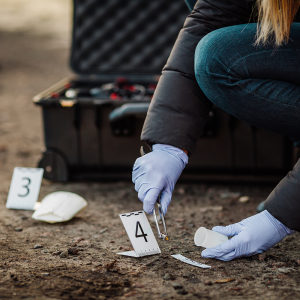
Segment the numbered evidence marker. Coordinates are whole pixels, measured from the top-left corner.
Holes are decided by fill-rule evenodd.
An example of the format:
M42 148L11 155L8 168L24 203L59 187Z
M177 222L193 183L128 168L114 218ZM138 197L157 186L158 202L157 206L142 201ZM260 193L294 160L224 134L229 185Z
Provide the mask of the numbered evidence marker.
M211 268L211 266L203 264L200 263L187 258L180 254L175 254L177 255L170 255L174 258L179 260L183 262L197 267L204 268Z
M134 249L133 251L123 252L118 254L135 257L140 257L144 256L157 254L161 253L160 249L154 235L146 216L144 211L136 211L138 212L133 212L119 215L121 219L127 233Z
M24 168L16 167L14 170L7 201L6 207L11 209L15 209L34 210L34 206L38 198L40 188L44 170L41 168Z

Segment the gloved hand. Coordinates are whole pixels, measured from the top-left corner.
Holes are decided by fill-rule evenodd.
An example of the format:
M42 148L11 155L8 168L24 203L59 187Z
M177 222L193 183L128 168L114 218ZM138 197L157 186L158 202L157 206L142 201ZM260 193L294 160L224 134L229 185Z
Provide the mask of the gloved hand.
M214 258L225 261L229 261L236 258L253 255L264 252L280 241L286 236L294 233L294 231L289 229L274 217L266 210L265 211L245 219L238 223L224 227L220 226L216 226L212 230L228 236L234 236L226 242L218 246L202 251L202 257L210 258Z
M162 192L160 201L164 215L166 214L169 205L171 201L172 194L175 185L184 168L188 161L188 157L186 153L180 149L172 146L160 144L155 144L152 148L153 151L137 159L133 167L132 180L135 185L135 189L138 193L138 198L144 203L143 208L145 212L152 214L154 206L161 191Z

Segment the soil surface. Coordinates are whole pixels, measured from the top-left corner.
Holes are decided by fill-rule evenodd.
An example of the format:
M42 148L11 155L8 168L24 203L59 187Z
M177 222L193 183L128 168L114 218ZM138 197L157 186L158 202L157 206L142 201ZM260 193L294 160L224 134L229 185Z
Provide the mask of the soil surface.
M226 262L201 257L202 248L196 247L193 242L194 233L201 225L210 228L216 225L228 225L254 214L256 206L267 197L273 186L221 186L198 184L180 184L176 186L172 202L166 218L167 227L171 237L169 242L158 240L162 254L138 258L125 257L115 254L132 248L118 214L143 209L131 182L110 182L58 184L43 180L39 199L54 191L69 191L79 194L87 200L88 207L68 223L49 224L33 220L31 211L7 210L5 205L14 166L35 167L40 157L43 145L42 118L40 108L33 105L32 97L61 79L72 74L68 67L69 48L57 46L49 36L39 36L17 31L4 31L0 33L0 167L0 299L167 299L300 299L300 293L300 237L298 233L286 238L263 255ZM172 258L170 254L181 254L193 260L213 266L211 269L203 269L188 265ZM248 196L250 200L244 203L239 201L239 196ZM156 236L155 222L149 217L152 228Z

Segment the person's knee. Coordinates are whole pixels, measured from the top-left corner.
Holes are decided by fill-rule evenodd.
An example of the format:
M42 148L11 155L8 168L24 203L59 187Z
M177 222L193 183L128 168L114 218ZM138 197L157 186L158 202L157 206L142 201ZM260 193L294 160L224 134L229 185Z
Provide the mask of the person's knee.
M195 51L195 75L199 85L204 89L206 85L217 80L226 80L231 67L238 61L249 53L249 51L253 51L253 43L255 42L256 24L250 24L246 25L236 25L218 29L206 35L198 44Z
M253 43L253 36L255 36L256 26L255 24L246 26L244 25L237 25L218 29L206 35L198 44L195 51L195 75L198 83L203 92L208 96L212 96L212 93L216 92L214 86L218 83L223 83L227 84L230 78L229 74L232 66L242 57L248 54L250 45ZM234 71L240 71L239 69Z
M204 92L211 86L216 79L215 75L224 73L226 71L222 62L224 53L224 47L226 47L226 41L224 44L224 36L217 30L206 35L198 44L195 51L195 75L198 83L201 88Z

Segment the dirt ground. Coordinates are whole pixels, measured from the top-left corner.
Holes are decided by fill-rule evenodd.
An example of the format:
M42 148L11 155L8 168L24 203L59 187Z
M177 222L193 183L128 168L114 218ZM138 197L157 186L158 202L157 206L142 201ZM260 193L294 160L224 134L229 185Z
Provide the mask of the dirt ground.
M87 199L88 207L72 220L66 223L52 225L33 220L31 211L7 210L5 205L14 166L35 167L40 157L43 146L42 120L40 108L33 105L31 100L33 96L61 79L72 74L68 67L68 49L59 42L56 45L48 35L36 35L18 30L2 30L0 34L0 193L0 299L37 299L41 300L62 299L300 299L300 257L299 253L300 241L299 233L286 238L263 255L226 262L201 258L202 249L194 245L193 238L195 231L202 226L210 228L216 225L225 225L237 222L253 214L258 203L265 199L273 187L269 186L221 186L198 184L181 184L176 186L173 199L166 218L167 225L171 238L169 242L158 240L162 254L139 258L121 257L117 252L130 250L131 246L118 214L142 209L141 205L131 182L111 182L58 184L43 180L39 199L54 191L69 191L77 193ZM196 261L211 265L212 269L202 269L179 262L169 255L181 254ZM249 196L250 200L245 203L238 202L238 196L227 192L236 192L243 196ZM155 225L150 217L149 219L155 234ZM233 279L225 283L218 283L223 279ZM69 248L73 254L66 254ZM35 244L42 247L35 249Z

